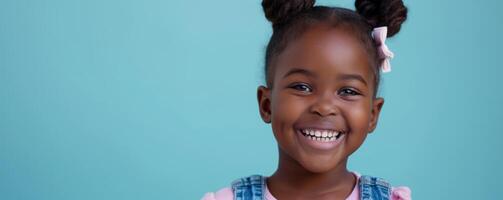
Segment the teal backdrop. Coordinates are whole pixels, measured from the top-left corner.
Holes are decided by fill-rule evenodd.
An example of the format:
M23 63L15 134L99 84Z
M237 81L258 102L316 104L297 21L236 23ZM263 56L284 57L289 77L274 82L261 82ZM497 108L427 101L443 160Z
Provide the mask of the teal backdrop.
M205 193L228 185L235 178L256 173L269 175L276 169L277 148L269 125L260 120L256 98L256 88L263 83L263 59L265 46L271 33L271 27L264 17L259 1L155 0L0 0L0 199L4 200L199 199ZM385 177L395 185L406 185L413 189L413 199L495 199L502 185L503 174L502 87L503 1L484 1L464 0L454 1L410 0L405 2L409 9L409 18L398 35L388 40L396 57L392 61L393 71L383 76L381 96L386 100L378 128L350 159L349 169L362 173ZM322 5L337 5L353 9L353 1L318 1Z

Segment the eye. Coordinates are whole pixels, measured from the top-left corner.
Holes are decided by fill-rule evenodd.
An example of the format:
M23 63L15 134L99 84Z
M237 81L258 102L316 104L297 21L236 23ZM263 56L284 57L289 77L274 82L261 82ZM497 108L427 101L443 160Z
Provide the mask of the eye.
M346 96L353 96L360 95L360 93L353 89L349 88L344 88L339 91L339 95Z
M292 89L304 92L312 92L312 88L307 84L303 83L297 83L290 86L291 89L292 87Z

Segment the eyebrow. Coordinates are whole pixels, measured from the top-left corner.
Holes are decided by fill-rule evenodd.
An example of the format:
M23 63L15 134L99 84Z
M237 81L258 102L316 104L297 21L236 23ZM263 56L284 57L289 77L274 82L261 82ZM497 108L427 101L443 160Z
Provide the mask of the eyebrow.
M337 76L337 79L340 80L357 80L361 82L366 86L368 85L364 78L360 75L356 74L341 74Z
M367 82L365 80L361 75L355 74L341 74L337 76L337 80L357 80L361 82L366 86L368 86ZM285 78L291 75L296 74L303 74L312 77L316 77L316 74L308 70L300 68L293 68L284 75L283 78Z
M313 77L316 77L316 75L312 72L305 69L299 68L293 68L284 75L283 78L285 78L291 75L296 74L302 74Z

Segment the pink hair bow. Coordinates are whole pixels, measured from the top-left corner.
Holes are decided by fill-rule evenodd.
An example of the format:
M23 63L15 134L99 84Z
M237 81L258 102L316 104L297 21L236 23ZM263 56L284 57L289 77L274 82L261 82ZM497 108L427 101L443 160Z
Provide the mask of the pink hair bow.
M383 27L378 27L373 29L372 34L372 36L375 42L378 46L378 51L379 57L383 60L380 67L383 73L385 73L391 71L391 68L390 61L394 56L393 52L390 51L385 43L385 39L387 38L387 27L385 26L381 26Z

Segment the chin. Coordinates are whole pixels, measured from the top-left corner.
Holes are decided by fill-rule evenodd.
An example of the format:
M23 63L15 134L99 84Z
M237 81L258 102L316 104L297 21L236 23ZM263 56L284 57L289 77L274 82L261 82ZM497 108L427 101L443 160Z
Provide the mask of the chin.
M299 162L302 167L306 170L312 173L324 173L329 172L336 168L341 162L342 161L337 161L325 159L309 159L307 160L306 160Z

